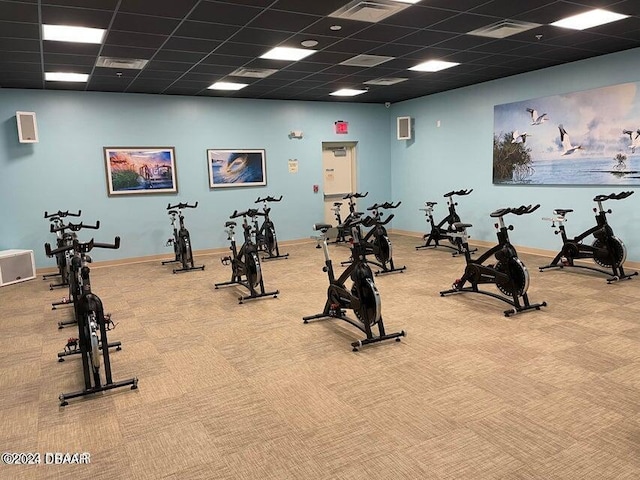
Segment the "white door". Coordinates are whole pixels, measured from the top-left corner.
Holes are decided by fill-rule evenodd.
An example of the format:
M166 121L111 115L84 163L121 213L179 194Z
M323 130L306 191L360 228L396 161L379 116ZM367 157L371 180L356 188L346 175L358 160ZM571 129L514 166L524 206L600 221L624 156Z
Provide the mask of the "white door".
M334 203L341 202L341 218L344 220L349 213L348 201L342 199L346 194L354 192L356 187L355 170L355 144L347 144L323 143L323 183L324 205L324 221L336 226L336 218L333 210Z

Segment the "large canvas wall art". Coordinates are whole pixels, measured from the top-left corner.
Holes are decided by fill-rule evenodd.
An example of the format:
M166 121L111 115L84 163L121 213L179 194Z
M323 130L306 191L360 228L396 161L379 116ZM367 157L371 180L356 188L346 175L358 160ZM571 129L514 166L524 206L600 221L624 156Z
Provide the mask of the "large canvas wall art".
M207 150L207 154L210 188L229 187L262 186L266 185L266 160L265 150L261 149L254 150L238 149L229 150L212 149Z
M104 151L108 196L123 195L165 193L177 193L176 169L174 147L104 147Z
M494 106L493 179L494 184L631 185L640 185L640 97L638 93L640 83L627 83L585 91L564 94Z

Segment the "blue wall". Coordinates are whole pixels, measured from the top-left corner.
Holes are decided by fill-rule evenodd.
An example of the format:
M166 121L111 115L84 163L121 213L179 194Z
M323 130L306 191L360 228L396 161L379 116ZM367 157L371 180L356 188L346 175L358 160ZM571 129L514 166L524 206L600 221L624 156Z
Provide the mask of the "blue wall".
M234 209L248 209L259 195L284 195L283 203L274 206L272 216L277 225L280 239L309 238L312 223L323 219L323 196L312 192L313 184L322 185L322 141L357 141L358 171L358 189L376 192L371 202L390 200L388 110L380 105L184 97L63 91L0 90L0 202L2 209L0 249L19 248L35 250L37 267L52 266L53 262L44 255L43 243L56 241L43 217L43 211L82 210L85 222L101 221L103 227L93 234L97 241L112 241L115 235L122 236L122 248L117 251L105 250L95 253L96 260L137 257L171 252L164 245L171 232L166 207L168 202L200 202L197 210L188 210L185 216L195 250L226 246L223 224ZM103 146L175 146L179 194L107 197ZM267 187L209 190L206 154L207 148L265 148L267 158ZM36 144L19 144L17 137L15 111L36 111L40 141ZM335 120L349 121L349 135L336 135L333 129ZM288 174L289 158L299 159L299 174ZM304 139L288 139L290 130L303 130Z
M438 202L435 215L439 220L447 213L445 199L441 196L449 190L474 188L472 194L459 200L458 210L463 221L474 224L470 232L474 238L489 241L496 240L489 213L497 208L541 203L540 209L527 218L510 216L509 221L516 226L511 238L515 244L558 251L562 241L552 233L549 222L543 222L540 218L551 216L553 208L573 208L576 213L570 214L567 230L570 235L575 235L595 224L592 211L594 196L624 189L610 186L580 187L554 186L512 186L492 184L493 105L640 80L639 48L627 51L519 75L396 104L390 110L392 192L395 200L402 200L404 207L397 210L393 228L418 232L427 231L424 213L417 210L428 200ZM629 260L640 261L640 188L627 200L606 202L606 206L615 210L610 220L615 232L628 245ZM411 116L414 120L414 141L395 141L395 120L396 116ZM441 127L435 126L440 119Z
M369 190L371 202L391 200L404 202L393 223L395 229L424 232L426 225L421 209L425 200L438 200L437 217L446 212L442 194L451 189L474 188L473 194L460 200L459 211L464 220L473 224L472 236L491 242L495 237L489 213L499 207L541 202L541 209L529 217L512 218L514 244L557 251L560 242L541 217L550 215L553 208L574 208L567 230L572 235L593 225L592 198L597 194L622 190L612 187L509 186L492 184L493 105L640 80L639 48L395 104L389 110L380 105L205 98L57 91L0 90L0 203L3 213L0 249L15 248L34 249L39 268L53 264L44 256L42 243L55 240L41 214L46 210L82 208L85 221L101 220L103 226L95 237L106 242L119 234L124 241L120 251L102 251L95 259L129 258L170 252L163 245L171 233L165 209L167 202L199 201L201 206L185 215L195 249L217 248L227 244L221 225L235 208L248 208L259 195L284 195L284 201L272 211L281 239L308 238L311 224L323 217L322 193L312 194L312 184L322 185L321 144L325 141L358 141L358 190ZM106 146L175 146L180 194L107 198L102 148ZM268 186L212 191L208 188L206 148L266 148ZM614 213L610 219L618 236L627 242L630 260L640 261L640 191L625 201L611 202ZM39 144L18 144L14 112L36 111L40 136ZM409 114L414 120L414 141L395 141L395 117ZM350 135L334 135L333 126L335 120L349 121ZM287 159L299 159L299 174L288 174ZM303 140L288 139L290 130L303 130Z

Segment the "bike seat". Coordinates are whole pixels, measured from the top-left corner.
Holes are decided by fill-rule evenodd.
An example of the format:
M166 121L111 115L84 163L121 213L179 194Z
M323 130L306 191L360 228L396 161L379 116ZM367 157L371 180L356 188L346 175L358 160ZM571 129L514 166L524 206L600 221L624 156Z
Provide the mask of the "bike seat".
M425 205L431 207L437 204L437 202L425 202Z
M472 224L457 222L456 222L452 224L452 226L455 230L459 232L463 231L467 228L469 228L473 226Z
M554 213L558 215L562 215L563 216L567 214L568 213L573 212L573 209L554 209Z
M341 206L342 204L342 202L334 202L333 205L336 206Z
M316 231L325 231L333 227L331 226L333 225L321 223L317 223L313 225L313 230Z
M234 227L238 224L237 223L232 221L228 221L225 223L225 227Z

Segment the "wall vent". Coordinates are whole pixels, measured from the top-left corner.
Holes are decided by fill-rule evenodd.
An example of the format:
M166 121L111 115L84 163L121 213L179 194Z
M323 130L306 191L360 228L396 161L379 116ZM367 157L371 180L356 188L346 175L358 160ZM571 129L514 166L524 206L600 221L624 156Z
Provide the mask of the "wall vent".
M410 6L409 4L405 4L388 0L354 0L343 7L330 14L329 17L374 23L376 23L397 13Z
M228 75L231 76L242 77L257 78L265 78L277 72L277 69L270 69L252 68L240 67L233 72Z
M382 56L361 54L346 60L340 63L340 65L352 66L357 67L373 67L394 59L396 57Z
M392 85L406 81L409 78L391 77L385 77L363 82L364 84L369 85L387 86Z
M121 58L100 56L96 63L96 67L112 68L121 69L129 69L140 70L144 68L149 61L145 59L139 59Z
M505 19L469 32L467 33L471 35L494 38L504 38L541 26L540 24L535 23L512 20Z

